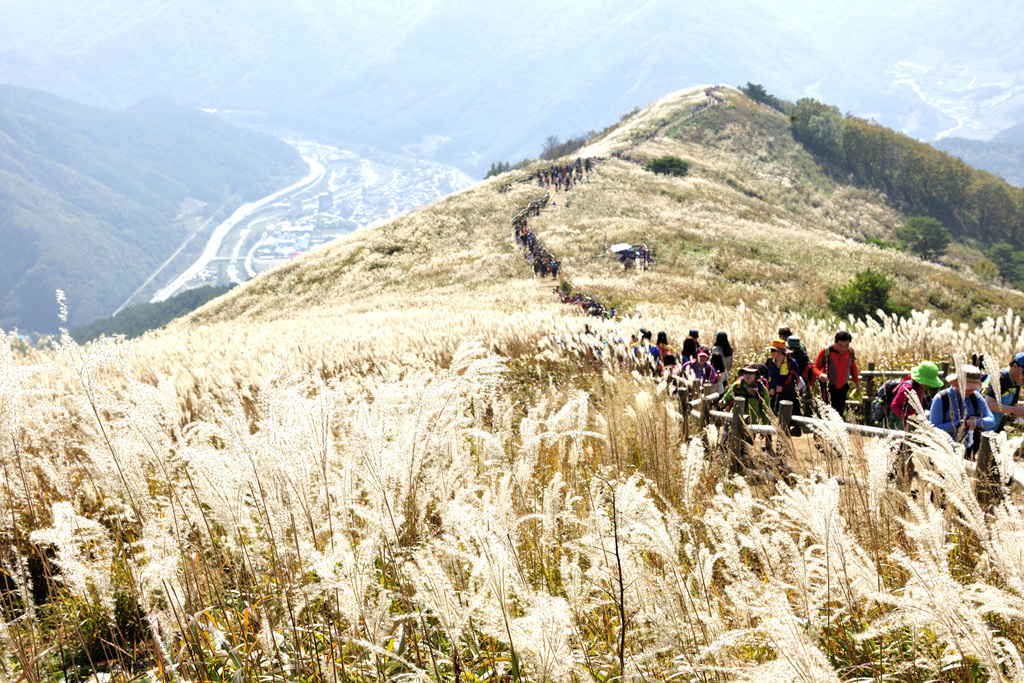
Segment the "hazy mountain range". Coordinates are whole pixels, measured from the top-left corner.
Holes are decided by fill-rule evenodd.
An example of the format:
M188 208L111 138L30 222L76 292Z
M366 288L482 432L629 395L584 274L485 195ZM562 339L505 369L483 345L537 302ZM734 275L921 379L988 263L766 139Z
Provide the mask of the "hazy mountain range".
M54 332L59 324L54 291L59 287L67 292L72 326L111 312L206 219L231 210L244 201L261 197L302 176L306 166L295 149L278 140L225 122L212 115L174 105L165 99L152 98L119 112L84 106L43 93L2 85L0 99L0 327Z
M672 0L620 3L611 0L547 5L503 0L484 4L459 0L417 2L350 0L343 3L303 1L288 3L189 0L109 1L88 7L70 0L7 0L0 9L0 80L35 87L97 105L121 107L158 92L186 105L229 111L239 121L272 123L322 137L399 147L480 173L492 160L535 156L545 135L573 136L614 122L621 113L694 83L759 83L786 100L810 95L930 141L943 133L983 138L1024 119L1023 49L1019 41L1022 16L995 2L867 1L843 4L819 0L739 0L733 3L682 3Z

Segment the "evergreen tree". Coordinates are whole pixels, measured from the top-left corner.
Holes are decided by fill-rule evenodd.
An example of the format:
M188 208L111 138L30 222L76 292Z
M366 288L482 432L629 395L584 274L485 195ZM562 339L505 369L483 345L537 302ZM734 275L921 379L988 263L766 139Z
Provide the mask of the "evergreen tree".
M648 171L661 174L680 176L685 176L688 171L688 162L673 156L669 155L650 160L646 163L645 168Z
M829 302L829 306L835 314L841 317L851 316L860 319L877 316L876 312L880 310L888 314L894 314L906 317L910 312L904 307L893 306L888 297L894 285L891 279L876 271L869 269L857 273L853 281L841 287L830 289L826 292Z
M485 174L485 179L512 170L512 165L508 162L499 161L497 162L492 162L489 171Z
M949 232L940 222L933 218L925 216L916 216L907 219L905 226L897 231L897 235L906 245L910 250L927 260L934 260L943 254L953 239Z
M998 272L999 276L1008 281L1015 282L1021 279L1022 261L1024 256L1024 252L1019 252L1014 249L1012 245L1002 242L994 245L985 253L989 261L993 263Z

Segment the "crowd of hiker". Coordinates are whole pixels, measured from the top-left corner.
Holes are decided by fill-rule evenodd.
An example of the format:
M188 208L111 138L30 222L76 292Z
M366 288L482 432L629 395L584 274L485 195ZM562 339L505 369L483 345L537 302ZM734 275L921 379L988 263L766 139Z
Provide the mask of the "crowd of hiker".
M547 167L535 170L525 177L507 183L499 189L503 193L510 191L514 184L522 184L534 182L541 187L549 189L554 186L556 192L560 192L564 188L567 192L575 185L586 177L598 162L603 161L604 157L591 157L583 158L577 157L575 161L565 164L552 164Z
M567 288L556 287L554 291L559 297L562 303L572 305L579 306L584 313L597 317L612 319L616 318L618 314L615 308L606 309L605 306L591 297L579 292L572 292Z
M535 173L538 185L549 189L554 185L556 193L563 189L567 192L577 183L584 179L599 159L593 158L577 158L573 163L559 165L552 165Z
M732 377L733 353L726 331L718 332L710 349L701 343L699 330L690 330L678 351L670 344L666 331L654 335L642 327L629 342L634 359L645 362L651 370L677 388L683 380L696 380L704 394L718 394L720 408L731 411L735 397L745 398L744 410L752 424L770 424L770 414L779 415L784 400L790 402L793 416L801 416L803 397L815 396L846 420L848 398L862 393L861 378L850 332L841 331L811 359L803 342L786 326L768 346L763 360L746 361ZM966 363L943 378L936 363L923 361L902 376L883 383L873 400L870 421L893 430L912 429L911 416L918 415L943 431L969 452L978 450L982 431L1001 431L1015 419L1024 425L1024 403L1020 402L1024 378L1024 351L1015 355L1003 370L991 376L982 372L977 365ZM800 435L799 423L792 422L791 434Z
M1015 420L1024 420L1024 405L1020 404L1021 389L1024 384L1024 352L1013 355L1006 367L993 375L984 374L976 364L963 364L954 372L941 377L939 368L932 362L926 361L919 364L902 377L890 380L882 385L872 403L872 420L879 421L893 429L911 429L913 425L909 418L917 414L945 432L969 453L974 453L980 448L982 431L1002 432Z
M623 266L624 270L639 268L647 272L654 262L653 252L645 243L638 246L622 243L608 248L608 253L618 259Z

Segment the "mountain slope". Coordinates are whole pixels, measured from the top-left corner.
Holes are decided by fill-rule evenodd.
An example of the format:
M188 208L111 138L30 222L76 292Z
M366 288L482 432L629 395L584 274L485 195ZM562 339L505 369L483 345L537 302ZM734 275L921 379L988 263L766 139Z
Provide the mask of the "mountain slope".
M262 196L301 174L303 163L295 150L279 141L223 122L209 115L179 107L166 100L152 99L120 112L95 109L37 92L7 86L0 88L0 227L5 237L5 248L0 254L0 326L45 331L57 329L54 289L64 288L72 305L73 325L109 314L189 235L189 225L178 217L185 199L206 203L205 213L211 215L226 205Z
M727 88L718 92L729 103L689 116L695 107L706 103L703 86L671 95L633 116L580 154L610 157L615 150L638 158L675 154L690 162L690 174L682 179L653 175L634 162L607 158L570 194L567 208L561 197L529 225L563 264L562 275L574 286L626 315L643 317L607 329L616 337L642 326L680 338L693 326L705 333L724 328L744 354L760 354L778 325L788 322L811 347L826 343L839 325L854 329L863 358L938 357L958 348L1010 353L968 324L961 328L941 318L974 321L1024 305L1022 293L979 280L970 269L923 262L904 253L864 243L870 236L889 241L904 218L877 192L838 182L818 167L813 157L793 140L786 117ZM511 218L545 192L533 182L502 186L528 173L522 170L494 178L373 230L360 231L241 285L161 332L146 336L135 346L142 367L159 367L189 392L216 392L224 380L257 393L256 379L287 365L372 386L373 377L403 375L412 369L447 364L463 339L480 337L494 350L514 358L559 358L562 351L587 354L590 344L575 337L587 326L604 325L554 297L552 279L537 281L512 240ZM895 303L937 311L882 331L874 324L834 321L826 310L826 288L850 281L856 272L871 267L895 280ZM604 249L615 242L645 243L654 250L658 263L648 272L625 271Z
M936 141L933 146L956 156L973 167L986 170L1017 186L1024 186L1024 144L1019 142L1005 141L998 137L986 141L961 138L946 138Z

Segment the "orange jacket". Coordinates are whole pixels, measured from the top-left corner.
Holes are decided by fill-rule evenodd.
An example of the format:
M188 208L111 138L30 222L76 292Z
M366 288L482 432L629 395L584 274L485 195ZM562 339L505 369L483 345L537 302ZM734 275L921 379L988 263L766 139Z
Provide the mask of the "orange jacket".
M854 350L850 348L842 354L831 345L820 351L814 364L813 369L814 379L818 379L823 375L827 375L829 384L840 389L850 380L859 383L859 375Z

